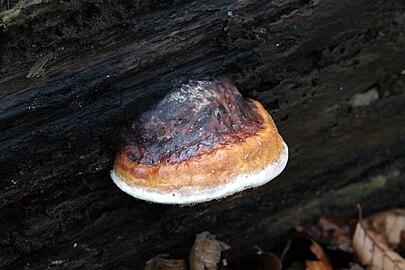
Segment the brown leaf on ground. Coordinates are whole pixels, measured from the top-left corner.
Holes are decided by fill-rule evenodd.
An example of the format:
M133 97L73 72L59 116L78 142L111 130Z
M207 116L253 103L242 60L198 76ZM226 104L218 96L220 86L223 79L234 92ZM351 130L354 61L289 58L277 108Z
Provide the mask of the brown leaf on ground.
M328 265L321 261L307 261L306 264L306 269L309 270L332 270L332 268Z
M146 266L145 266L144 270L185 270L187 269L186 265L185 260L178 260L168 259L156 257L157 258L153 258L146 262Z
M339 231L343 234L348 235L350 235L351 231L351 227L349 221L341 217L331 216L324 216L319 219L319 223L321 227L322 227L324 231Z
M263 270L282 270L282 263L279 257L273 253L264 251L260 248L256 246L255 248L257 249L257 253L259 256L259 264L258 269Z
M282 253L281 258L283 269L289 270L294 269L321 270L333 270L330 260L323 249L315 240L308 238L292 238L287 244Z
M395 209L388 211L382 212L375 215L370 218L369 219L373 228L384 236L388 243L391 248L395 248L400 243L401 239L401 232L405 230L405 209Z
M364 270L366 269L361 266L355 263L351 263L350 266L350 268L346 269L341 269L344 270Z
M311 252L315 255L318 260L319 261L306 261L306 264L307 270L333 270L333 269L329 260L326 254L322 248L318 243L313 240L311 240L312 244L310 248Z
M353 240L353 245L356 253L361 263L369 266L374 270L401 270L405 269L405 259L403 258L391 248L396 246L400 243L401 233L405 228L405 210L397 209L380 213L365 220L360 219L360 220L357 224Z
M190 265L191 270L216 270L221 261L221 254L225 251L230 249L230 246L220 241L216 240L214 235L213 235L208 232L202 232L196 236L196 239L192 248L189 259ZM226 265L226 260L221 263Z
M344 218L332 216L325 216L320 218L316 224L311 223L303 225L295 226L297 231L306 235L320 243L324 244L329 250L340 250L349 253L353 253L352 243L351 236L353 231L350 222Z
M403 257L405 257L405 230L403 230L402 232L401 230L400 241L397 247L395 248L396 252L397 252Z

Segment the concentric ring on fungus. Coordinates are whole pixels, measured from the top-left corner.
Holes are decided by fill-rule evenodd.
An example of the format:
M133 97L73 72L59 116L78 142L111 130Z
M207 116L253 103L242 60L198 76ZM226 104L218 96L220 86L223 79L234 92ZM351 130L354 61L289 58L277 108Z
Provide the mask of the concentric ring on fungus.
M136 138L118 152L111 175L116 185L126 193L140 199L153 202L169 204L192 204L225 197L248 188L260 186L268 182L280 174L285 167L288 159L288 148L279 133L270 115L258 101L243 98L229 79L219 79L212 81L199 80L190 82L170 91L167 96L151 110L142 114L132 127Z

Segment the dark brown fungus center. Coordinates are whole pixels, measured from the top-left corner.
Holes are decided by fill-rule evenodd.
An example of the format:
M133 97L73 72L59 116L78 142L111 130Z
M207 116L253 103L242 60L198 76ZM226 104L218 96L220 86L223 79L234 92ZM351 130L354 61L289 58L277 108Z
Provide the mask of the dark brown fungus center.
M132 126L133 131L137 136L137 141L131 141L127 148L131 160L140 164L156 164L160 162L176 163L199 155L209 153L220 146L240 141L259 130L263 119L258 113L256 106L248 99L244 99L232 82L226 79L212 81L192 81L170 91L167 96L156 105L153 109L142 114Z

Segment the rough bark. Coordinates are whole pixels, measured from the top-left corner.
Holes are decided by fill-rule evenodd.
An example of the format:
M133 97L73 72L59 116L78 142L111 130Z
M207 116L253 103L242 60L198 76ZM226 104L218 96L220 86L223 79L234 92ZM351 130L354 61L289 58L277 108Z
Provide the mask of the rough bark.
M36 1L14 6L0 13L0 199L0 267L10 269L80 268L127 269L142 268L146 260L160 252L180 256L189 249L196 233L208 230L232 246L234 262L243 262L243 255L256 244L268 249L284 241L283 237L294 225L327 213L355 215L357 203L363 203L367 213L388 207L405 205L404 189L405 151L405 76L404 29L405 5L402 0L350 1L319 0L220 1L168 1L157 4L153 1ZM211 75L226 75L233 79L243 95L260 100L271 113L290 148L290 161L284 173L268 185L221 200L189 207L158 205L135 200L115 187L109 176L115 153L120 144L123 127L164 96L175 81Z

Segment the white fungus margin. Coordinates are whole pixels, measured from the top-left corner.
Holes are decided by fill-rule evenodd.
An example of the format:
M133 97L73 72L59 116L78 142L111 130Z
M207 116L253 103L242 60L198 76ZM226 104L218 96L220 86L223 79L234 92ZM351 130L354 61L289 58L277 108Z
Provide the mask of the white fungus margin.
M196 189L195 187L187 187L182 189L169 191L165 192L160 190L137 186L133 186L129 185L117 174L115 170L111 170L111 177L115 184L123 191L136 198L152 202L166 204L194 204L212 200L215 199L220 199L246 189L260 186L269 182L281 173L284 169L288 160L288 147L284 141L283 144L283 150L278 161L272 163L265 168L258 171L240 175L225 184L218 185L213 187Z

